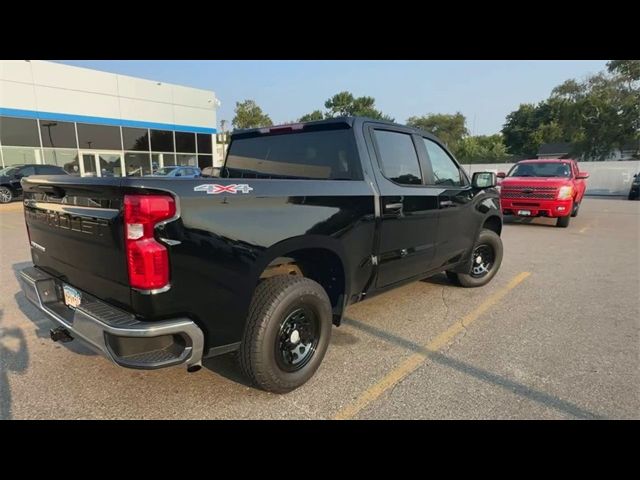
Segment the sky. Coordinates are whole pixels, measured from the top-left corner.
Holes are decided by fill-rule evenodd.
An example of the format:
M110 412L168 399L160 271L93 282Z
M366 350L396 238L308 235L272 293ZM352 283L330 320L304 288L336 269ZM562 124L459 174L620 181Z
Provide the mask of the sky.
M456 61L427 60L413 61L321 61L217 60L205 61L127 60L71 61L63 60L62 63L214 91L221 104L217 115L218 125L223 118L229 127L234 114L235 102L253 98L275 124L297 120L301 116L317 109L324 110L324 102L336 93L346 90L357 96L371 96L376 99L376 108L403 124L408 117L436 113L463 113L467 119L467 127L472 134L487 135L499 132L507 115L522 103L538 102L547 98L554 87L570 78L581 79L606 68L606 61L563 61L559 60L545 61L486 61L482 60Z

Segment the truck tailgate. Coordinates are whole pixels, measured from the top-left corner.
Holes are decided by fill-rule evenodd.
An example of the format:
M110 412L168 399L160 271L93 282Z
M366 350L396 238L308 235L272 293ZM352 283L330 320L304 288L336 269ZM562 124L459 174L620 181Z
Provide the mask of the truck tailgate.
M95 296L126 309L130 309L130 294L123 233L122 206L124 195L120 178L79 178L71 176L33 176L23 179L25 218L29 235L33 263L48 273Z

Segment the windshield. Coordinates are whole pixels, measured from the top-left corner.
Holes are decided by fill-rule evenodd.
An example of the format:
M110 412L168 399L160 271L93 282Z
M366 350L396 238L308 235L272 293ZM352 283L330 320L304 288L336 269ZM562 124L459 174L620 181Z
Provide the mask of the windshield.
M168 175L177 168L175 167L163 167L161 168L160 168L154 172L154 175L164 176Z
M19 168L15 167L6 167L2 169L0 169L0 175L3 176L10 176L15 174L18 172Z
M516 164L511 170L508 175L510 177L556 177L569 178L571 175L571 169L569 163L547 162L534 162L530 163L524 163Z

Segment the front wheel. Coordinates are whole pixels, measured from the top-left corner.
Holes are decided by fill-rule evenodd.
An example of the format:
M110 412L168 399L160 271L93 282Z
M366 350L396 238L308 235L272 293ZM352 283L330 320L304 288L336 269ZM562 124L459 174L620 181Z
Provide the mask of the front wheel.
M7 187L2 186L1 188L0 186L0 203L9 203L12 201L13 197L13 192Z
M500 236L492 230L483 229L480 234L477 241L472 254L472 261L469 273L463 273L447 272L447 276L451 279L455 278L460 285L464 287L470 288L483 286L490 282L500 268L503 255L503 246Z
M286 393L302 385L312 377L322 361L330 341L332 322L331 303L324 288L313 280L304 277L283 275L269 278L261 282L255 290L239 352L240 366L247 377L256 385L262 389L276 393Z
M569 226L570 220L571 217L569 215L562 217L558 217L556 223L556 227L565 228Z
M572 209L571 216L572 217L577 217L579 210L580 206L580 202L574 202Z

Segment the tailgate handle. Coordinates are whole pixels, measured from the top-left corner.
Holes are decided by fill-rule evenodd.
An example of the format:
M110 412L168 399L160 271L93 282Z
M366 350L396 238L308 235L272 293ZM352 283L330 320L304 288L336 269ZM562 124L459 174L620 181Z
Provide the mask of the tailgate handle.
M58 186L41 185L37 187L41 191L46 193L52 197L57 198L63 198L65 195L65 190L62 188Z

